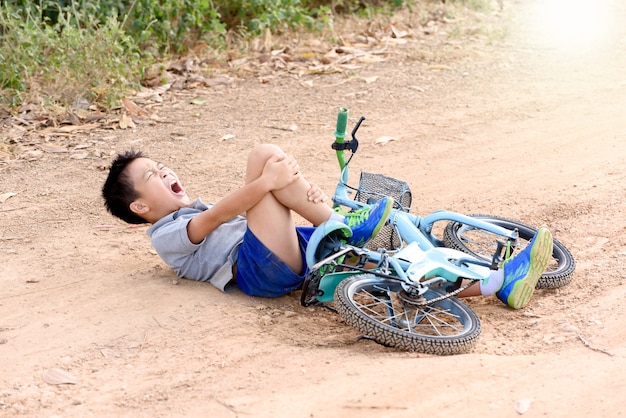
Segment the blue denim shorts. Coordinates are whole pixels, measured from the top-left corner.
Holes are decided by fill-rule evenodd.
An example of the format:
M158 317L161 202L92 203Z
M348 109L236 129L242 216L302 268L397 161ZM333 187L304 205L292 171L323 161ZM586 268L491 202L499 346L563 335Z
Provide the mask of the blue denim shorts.
M308 272L305 254L307 244L315 228L311 227L296 227L302 259L305 267L301 275L293 272L290 267L273 253L247 228L238 253L236 280L237 286L245 293L252 296L269 297L278 297L286 294L301 287Z

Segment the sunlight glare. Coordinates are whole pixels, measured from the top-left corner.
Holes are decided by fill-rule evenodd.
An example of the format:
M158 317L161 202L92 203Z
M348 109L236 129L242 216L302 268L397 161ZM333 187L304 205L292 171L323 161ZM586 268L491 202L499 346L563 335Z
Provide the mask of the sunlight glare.
M545 0L537 3L537 21L539 32L541 38L540 42L561 50L580 50L598 47L602 42L607 41L610 22L608 0Z

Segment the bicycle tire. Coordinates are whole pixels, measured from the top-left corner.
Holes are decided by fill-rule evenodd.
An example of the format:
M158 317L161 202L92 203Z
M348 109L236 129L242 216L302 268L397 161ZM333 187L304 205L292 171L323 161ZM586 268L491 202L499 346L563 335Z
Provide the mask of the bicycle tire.
M444 231L444 245L449 248L456 249L484 260L491 261L492 255L496 248L496 240L502 241L502 237L490 233L459 222L449 222ZM575 269L575 261L570 251L558 240L554 239L552 259L545 272L538 281L535 289L554 289L562 287L571 282ZM510 230L517 228L519 232L519 241L518 250L523 249L536 233L537 229L522 222L502 217L478 214L468 215Z
M449 355L467 353L474 348L481 331L480 321L474 310L454 296L430 304L410 305L402 295L402 284L399 280L379 277L366 273L352 276L340 282L335 291L336 309L346 322L380 344L404 350L440 355ZM444 295L439 290L429 289L423 296L427 299L435 299Z

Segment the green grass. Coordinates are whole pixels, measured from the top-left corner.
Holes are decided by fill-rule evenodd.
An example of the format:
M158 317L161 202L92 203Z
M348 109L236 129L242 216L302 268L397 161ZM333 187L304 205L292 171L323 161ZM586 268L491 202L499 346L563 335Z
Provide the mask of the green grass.
M136 88L151 64L186 54L197 45L205 45L208 50L217 53L227 48L229 37L249 39L268 31L279 33L294 29L320 31L331 26L335 14L354 14L368 18L378 14L391 15L399 7L415 5L415 0L0 0L0 105L14 107L24 103L50 103L66 107L79 102L106 109L116 106L129 88Z
M11 5L0 10L1 41L0 46L0 88L3 105L15 106L28 101L37 103L48 102L66 106L81 100L86 100L98 106L109 107L131 86L137 85L143 73L143 67L150 62L149 57L142 55L136 42L125 33L119 20L114 16L110 16L100 23L93 23L89 16L76 10L69 9L56 15L56 24L52 25L43 17L42 9L37 7L19 10Z

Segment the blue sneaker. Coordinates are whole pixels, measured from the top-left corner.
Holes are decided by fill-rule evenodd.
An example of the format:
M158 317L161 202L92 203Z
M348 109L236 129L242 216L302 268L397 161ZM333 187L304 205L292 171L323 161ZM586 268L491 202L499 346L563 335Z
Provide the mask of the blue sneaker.
M375 205L345 214L345 218L344 223L350 227L352 231L352 236L347 239L347 243L354 246L362 247L368 242L376 236L389 217L393 204L393 198L385 197Z
M553 242L552 235L549 230L545 228L540 228L527 247L523 249L520 253L504 262L503 266L504 274L504 280L500 290L496 291L496 296L503 302L514 309L520 309L526 306L531 298L540 277L546 268L551 259L553 247Z

